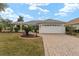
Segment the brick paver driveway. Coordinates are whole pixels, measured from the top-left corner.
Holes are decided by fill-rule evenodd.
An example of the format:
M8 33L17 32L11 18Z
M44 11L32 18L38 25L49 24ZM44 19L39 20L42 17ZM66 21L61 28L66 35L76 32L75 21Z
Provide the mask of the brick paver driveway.
M76 56L79 56L79 38L76 38L76 37L63 34L41 34L43 38L44 45L45 51L45 55L50 56L74 56L72 55Z

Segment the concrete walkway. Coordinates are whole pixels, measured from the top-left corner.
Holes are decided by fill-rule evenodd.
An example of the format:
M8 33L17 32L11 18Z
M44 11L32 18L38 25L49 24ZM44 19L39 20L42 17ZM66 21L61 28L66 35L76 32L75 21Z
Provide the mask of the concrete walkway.
M45 51L45 55L48 56L79 56L79 38L76 38L76 37L63 34L41 34L41 35L43 38L44 45Z

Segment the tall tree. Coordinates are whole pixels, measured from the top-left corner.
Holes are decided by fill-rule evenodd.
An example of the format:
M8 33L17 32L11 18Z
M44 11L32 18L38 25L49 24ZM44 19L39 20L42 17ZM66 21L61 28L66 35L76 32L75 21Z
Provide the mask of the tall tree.
M5 11L5 7L6 8L9 6L5 3L0 3L0 11ZM0 14L0 20L2 23L3 19Z
M24 21L22 16L19 16L18 20L17 21L19 22Z
M6 9L8 7L6 3L0 3L0 11L5 11L5 7ZM2 23L3 19L0 15L0 23L1 21L0 26L0 32L2 29L4 28L2 28L4 24L3 25L3 21Z
M19 16L18 20L17 18L18 25L18 29L19 27L20 32L22 32L23 24L24 21L22 16Z
M5 7L6 9L8 7L6 3L0 3L0 11L5 11Z

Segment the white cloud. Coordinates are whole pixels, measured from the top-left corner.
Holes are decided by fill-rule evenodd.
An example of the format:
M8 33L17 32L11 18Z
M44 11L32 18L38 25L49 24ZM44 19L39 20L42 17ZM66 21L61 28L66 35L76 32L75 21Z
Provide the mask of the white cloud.
M3 17L5 19L9 19L15 21L16 21L19 16L20 15L24 17L24 19L33 19L33 17L27 14L19 13L18 15L10 8L6 8L5 11L0 12L1 17Z
M55 13L55 15L66 16L69 14L75 12L78 8L79 10L79 3L64 3L64 8L59 9L58 13Z
M33 19L33 17L29 15L25 15L25 17L32 19Z
M39 10L45 13L48 13L50 11L46 9L43 9L39 6L46 6L50 4L48 4L44 3L46 4L42 3L44 4L40 3L33 3L29 4L29 10Z
M5 11L0 12L0 15L5 19L9 19L15 21L18 17L18 15L14 13L14 11L10 8L6 8Z
M53 14L57 16L58 15L62 16L66 16L68 15L64 12L61 12Z
M50 10L39 8L38 7L39 10L45 13L48 13L49 11Z
M39 9L35 6L31 6L30 5L29 10L34 10Z

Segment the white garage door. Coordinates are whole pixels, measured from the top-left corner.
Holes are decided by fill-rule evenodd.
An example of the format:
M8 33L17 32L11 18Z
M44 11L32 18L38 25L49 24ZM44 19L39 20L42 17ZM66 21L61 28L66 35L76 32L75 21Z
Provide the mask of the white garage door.
M40 26L39 29L39 33L65 33L65 27L63 26Z

